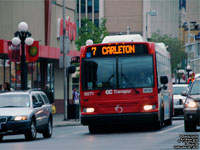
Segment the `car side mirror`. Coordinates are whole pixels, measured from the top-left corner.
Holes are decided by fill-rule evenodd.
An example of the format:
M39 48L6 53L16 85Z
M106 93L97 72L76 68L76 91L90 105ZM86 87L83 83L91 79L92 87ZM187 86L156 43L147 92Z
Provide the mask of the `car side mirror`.
M167 84L168 82L168 77L166 76L161 76L160 79L161 84Z
M187 97L188 95L189 94L185 91L183 91L182 93L181 91L181 96L183 96Z
M41 107L42 105L42 103L41 102L37 102L34 104L34 108Z

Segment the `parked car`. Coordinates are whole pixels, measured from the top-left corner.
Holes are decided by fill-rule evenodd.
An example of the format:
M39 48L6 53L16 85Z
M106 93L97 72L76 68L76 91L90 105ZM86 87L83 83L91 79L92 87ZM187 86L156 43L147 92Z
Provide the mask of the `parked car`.
M187 96L184 106L184 127L186 132L189 132L196 131L197 126L200 126L200 78L197 78L193 83L188 93L182 93L183 96Z
M188 92L188 84L173 84L173 94L174 110L174 116L181 115L183 115L183 109L186 98L186 97L181 95L182 92Z
M48 99L44 92L40 91L36 91L31 90L27 91L20 91L12 92L0 93L0 142L3 138L3 136L17 134L24 134L26 139L29 140L33 140L36 138L37 132L42 133L44 138L50 138L52 135L52 131L53 127L52 122L52 115L51 104L50 104Z

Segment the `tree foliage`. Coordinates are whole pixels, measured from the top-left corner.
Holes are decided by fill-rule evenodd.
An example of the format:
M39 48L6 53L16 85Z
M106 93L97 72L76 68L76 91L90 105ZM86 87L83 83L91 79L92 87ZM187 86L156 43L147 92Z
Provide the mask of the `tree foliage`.
M86 41L89 39L93 40L94 44L99 43L101 43L103 39L107 34L108 36L108 33L105 25L106 23L106 19L103 18L100 23L98 28L97 26L96 28L96 26L93 22L88 19L83 19L82 22L82 26L83 27L79 28L79 36L77 40L75 41L76 47L77 45L78 50L80 50L80 47L84 45L86 45Z
M168 34L161 35L160 31L156 32L152 34L152 39L151 37L150 41L155 42L162 42L168 47L167 49L170 53L171 57L171 61L172 71L174 72L176 69L178 64L180 64L187 56L184 50L184 44L176 38L175 38L170 35L166 35Z

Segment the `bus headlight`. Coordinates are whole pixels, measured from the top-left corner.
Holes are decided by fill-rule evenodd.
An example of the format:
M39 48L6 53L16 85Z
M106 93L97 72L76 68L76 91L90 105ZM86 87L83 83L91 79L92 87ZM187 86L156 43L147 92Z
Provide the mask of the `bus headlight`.
M144 105L143 109L146 111L151 110L156 108L156 106L154 105Z
M197 107L197 103L193 100L187 100L185 104L185 107L189 108L193 108Z
M84 108L84 110L83 111L87 113L91 113L94 112L94 108Z

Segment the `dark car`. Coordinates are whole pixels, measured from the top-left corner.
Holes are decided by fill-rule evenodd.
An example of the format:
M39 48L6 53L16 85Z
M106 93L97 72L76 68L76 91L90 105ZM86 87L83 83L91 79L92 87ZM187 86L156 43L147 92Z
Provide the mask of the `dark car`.
M20 91L12 92L0 93L0 142L3 138L3 136L10 135L20 134L24 134L26 139L29 140L33 140L36 138L37 132L42 133L44 138L50 138L52 135L52 114L51 105L45 93L41 91L34 91L31 90L27 91Z
M200 125L200 78L199 78L195 80L191 86L189 92L187 93L182 93L183 96L187 96L184 106L184 123L185 131L187 132L191 132L196 131L198 125L199 127Z

